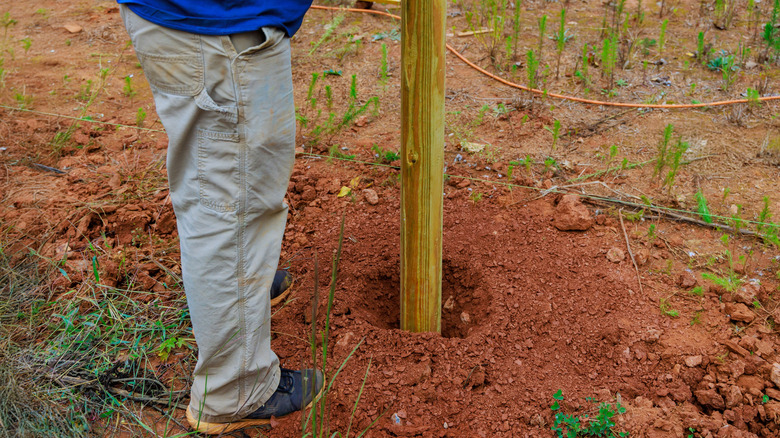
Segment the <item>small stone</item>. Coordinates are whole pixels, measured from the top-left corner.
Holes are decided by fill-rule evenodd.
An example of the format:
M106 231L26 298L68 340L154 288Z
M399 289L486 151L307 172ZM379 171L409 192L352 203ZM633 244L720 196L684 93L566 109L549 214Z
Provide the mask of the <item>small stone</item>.
M467 324L471 322L470 315L466 312L465 311L461 313L460 318L463 323Z
M677 285L685 289L689 289L695 287L697 283L697 279L694 276L690 271L687 270L682 272L679 276L677 280Z
M749 70L757 67L758 65L756 62L752 61L747 61L745 64L745 69Z
M68 32L73 33L78 33L82 31L83 27L77 24L73 23L68 23L63 26Z
M368 204L372 205L376 205L379 203L379 199L378 195L375 190L371 189L364 189L362 192L365 199Z
M570 195L564 195L556 207L554 225L558 230L565 231L585 231L592 227L594 223L594 218L590 212L577 195Z
M690 356L685 359L685 365L691 368L698 366L702 363L702 359L703 360L701 355L697 355L693 356Z
M625 258L625 253L621 249L614 247L610 249L609 249L606 256L609 261L614 263L618 263L624 260Z
M760 284L757 282L748 282L740 287L735 293L734 296L735 301L751 306L757 300L757 296L760 291Z
M647 262L649 258L649 252L647 249L643 248L636 253L635 259L637 263L638 266L641 267L648 263Z
M458 188L461 189L468 187L471 185L471 181L468 179L462 179L457 185Z
M766 388L765 391L767 396L771 397L771 398L776 400L780 400L780 390L779 390L772 388Z
M755 315L745 304L739 303L735 304L729 303L725 307L725 311L729 316L731 320L740 322L749 323L755 319Z
M445 310L453 310L455 305L454 295L453 297L451 294L444 304L443 307Z
M739 405L742 401L743 395L740 388L735 385L733 385L725 390L724 393L725 403L727 408L733 408Z
M725 402L722 396L713 389L709 389L705 390L700 390L693 392L700 404L707 406L716 410L721 410L725 409Z
M776 363L773 363L772 368L770 374L770 380L776 385L774 386L780 387L780 364Z

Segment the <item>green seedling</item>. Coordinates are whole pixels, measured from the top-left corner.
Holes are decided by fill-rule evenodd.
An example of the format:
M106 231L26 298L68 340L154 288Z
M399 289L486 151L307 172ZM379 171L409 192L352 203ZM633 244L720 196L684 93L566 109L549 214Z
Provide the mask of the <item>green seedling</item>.
M332 37L335 31L341 24L345 18L345 14L343 13L335 16L325 27L325 32L321 36L316 42L312 42L312 48L308 53L311 57L320 47Z
M542 53L543 55L543 46L544 36L546 28L547 15L542 15L538 20L539 34L537 50L538 62L540 62L543 58Z
M341 147L337 144L333 144L328 150L328 162L332 162L332 159L347 160L354 160L357 156L353 154L345 154L341 151Z
M388 58L387 60L388 54L386 43L382 43L381 49L382 53L380 71L380 81L382 84L386 84L388 79Z
M562 7L560 15L559 29L555 36L556 44L557 57L556 70L556 78L560 77L559 76L559 72L561 57L567 41L573 37L569 36L566 31L565 26L566 9Z
M672 306L668 303L668 299L661 298L659 302L659 306L661 313L667 316L672 317L677 317L679 316L679 312L671 307Z
M316 72L312 73L312 78L310 82L307 94L307 99L309 102L312 109L316 109L316 99L313 95L318 79L320 75Z
M575 72L575 76L579 78L584 83L582 84L586 87L590 85L590 79L588 74L589 54L589 47L587 43L583 45L581 57L581 69Z
M27 54L27 53L31 47L32 43L32 39L29 37L27 37L20 40L20 41L22 44L25 54Z
M607 89L612 89L614 82L614 69L617 61L618 41L615 37L603 40L601 55L602 71L602 77L606 77L609 85Z
M625 414L626 410L618 401L613 405L607 402L598 403L598 414L592 416L585 414L581 416L577 415L570 415L562 412L562 407L560 403L564 400L562 390L558 390L553 396L554 400L550 408L555 414L551 430L556 433L556 438L574 438L582 436L613 438L628 437L628 432L615 432L616 424L614 420L615 415ZM585 400L595 403L595 399L591 398Z
M656 226L655 224L651 224L648 228L648 230L646 236L647 240L652 243L656 238L657 237L656 232Z
M667 157L669 153L668 146L674 129L672 124L669 124L665 127L662 140L658 147L658 154L655 165L654 172L654 176L658 176L666 165Z
M703 296L703 287L701 286L696 286L688 292L689 294L697 296Z
M709 224L713 223L712 216L708 207L707 200L700 189L695 195L698 207L697 211L704 221Z
M697 36L697 52L696 54L699 61L704 66L707 62L707 54L705 53L704 32L699 32Z
M380 147L375 143L372 147L372 151L374 151L375 157L379 163L383 163L387 164L391 163L400 159L400 155L396 152L391 150L385 150Z
M137 112L136 115L136 126L141 127L143 127L144 122L146 118L147 114L143 107L139 107Z
M677 173L678 173L681 162L682 155L687 151L689 144L683 141L680 137L671 153L671 159L667 161L669 171L664 180L664 186L668 186L670 190L674 184Z
M548 126L544 126L544 129L548 130L552 134L553 138L551 149L553 151L555 151L559 137L561 124L559 120L554 120L552 129Z
M773 4L773 8L771 13L769 22L766 23L763 29L762 38L766 44L765 55L767 58L770 50L773 52L773 56L776 57L778 51L780 51L780 39L777 28L778 21L778 17L780 14L780 0L775 0Z
M537 89L537 87L539 60L533 50L529 50L527 53L526 63L527 65L527 74L528 84L529 88L533 89Z
M658 48L659 54L663 52L666 40L666 32L668 23L668 19L666 19L662 22L661 26L658 41Z
M470 200L475 203L477 203L482 200L483 196L483 193L475 191L472 191L469 196L469 200Z
M124 81L123 94L127 97L131 98L137 94L137 93L133 87L132 82L132 75L127 75L129 76L125 76Z

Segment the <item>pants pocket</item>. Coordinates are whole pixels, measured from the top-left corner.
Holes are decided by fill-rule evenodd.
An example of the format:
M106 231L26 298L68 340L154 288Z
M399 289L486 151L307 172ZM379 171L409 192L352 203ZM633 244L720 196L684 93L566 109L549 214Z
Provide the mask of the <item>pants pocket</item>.
M198 148L198 178L200 203L207 208L220 212L235 212L238 207L240 188L239 172L240 166L240 151L239 134L233 133L212 131L200 129L197 134Z
M125 26L131 38L134 49L147 79L151 86L166 93L177 95L194 96L200 93L204 86L204 64L201 49L200 35L163 27L143 19L123 4L120 9Z

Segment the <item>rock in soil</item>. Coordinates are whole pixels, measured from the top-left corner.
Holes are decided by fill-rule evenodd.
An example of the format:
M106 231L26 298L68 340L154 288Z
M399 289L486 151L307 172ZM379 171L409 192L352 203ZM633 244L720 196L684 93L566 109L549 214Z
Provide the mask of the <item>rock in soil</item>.
M372 189L364 189L363 191L363 195L367 203L371 205L377 205L379 202L379 198L377 192Z
M685 359L685 362L686 366L693 368L701 364L702 362L702 357L701 355L698 355L694 356L690 356Z
M606 256L609 261L614 263L618 263L624 260L625 259L625 255L624 251L618 248L614 247L610 249L609 249Z
M585 231L592 227L594 223L594 219L592 215L585 205L583 205L578 195L564 195L556 207L554 225L558 230L565 231Z
M770 374L770 380L776 385L774 386L780 387L780 364L776 363L773 363L772 368Z
M755 319L755 315L745 304L739 303L736 304L728 303L725 308L726 313L728 314L731 320L741 322L750 323Z

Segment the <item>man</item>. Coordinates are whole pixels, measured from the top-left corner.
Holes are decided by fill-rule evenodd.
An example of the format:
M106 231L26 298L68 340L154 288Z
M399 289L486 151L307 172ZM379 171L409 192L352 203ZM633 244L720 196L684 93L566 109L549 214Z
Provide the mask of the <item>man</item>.
M156 107L169 138L167 166L170 189L180 239L182 272L195 338L199 348L187 417L193 428L206 434L219 434L249 426L269 423L271 416L278 418L305 408L319 395L325 378L319 370L294 371L282 369L270 345L270 299L280 300L289 289L291 276L277 269L288 208L283 201L294 161L295 124L289 39L299 28L312 0L271 1L267 0L118 0L123 20L153 92Z

